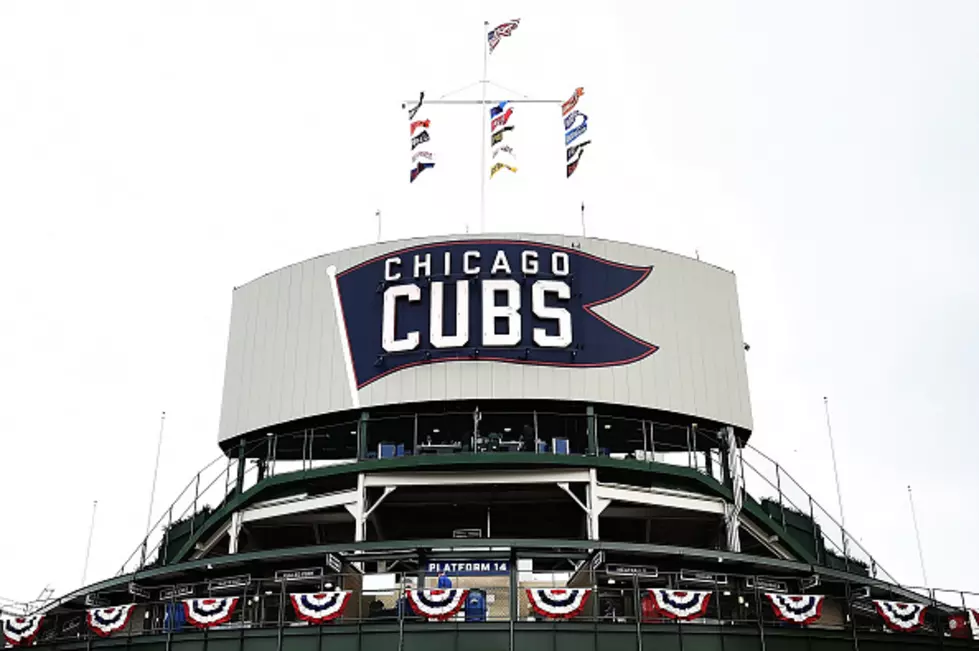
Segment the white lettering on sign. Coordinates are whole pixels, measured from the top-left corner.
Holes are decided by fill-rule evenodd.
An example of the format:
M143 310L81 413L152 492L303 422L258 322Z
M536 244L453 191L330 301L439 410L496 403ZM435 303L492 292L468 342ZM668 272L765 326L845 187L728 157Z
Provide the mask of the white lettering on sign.
M480 269L478 265L473 266L473 260L478 261L480 257L479 251L466 251L463 255L463 272L468 275L474 275L479 273Z
M394 256L384 260L384 281L390 283L401 280L408 275L409 264L411 275L420 281L388 286L383 293L382 348L389 353L405 352L418 349L426 336L428 344L437 349L459 348L468 346L511 347L525 346L522 314L523 284L510 277L515 271L516 252L511 252L512 262L505 250L497 250L489 269L490 278L471 278L482 273L480 250L470 250L454 255L449 251L443 252L440 266L437 254L427 253L414 254L410 260ZM571 300L571 286L565 278L571 274L569 253L557 251L542 255L536 250L527 249L519 252L519 271L524 277L523 283L530 284L529 307L536 320L546 322L527 333L535 346L543 348L568 348L573 342L571 311L558 304ZM417 329L398 334L398 309L404 309L404 302L417 303L421 301L423 291L429 292L429 321L427 334ZM481 303L480 341L471 341L470 314L473 300ZM454 328L451 313L446 314L446 291L453 292L453 284L455 293ZM470 277L458 280L422 280L431 278L449 278L460 273ZM535 276L549 272L551 277L530 282ZM472 282L480 283L475 296L469 291Z
M430 343L437 348L449 348L466 346L469 336L469 280L464 280L455 282L456 296L456 322L454 335L444 335L443 330L443 315L444 301L443 290L445 283L441 282L432 282L431 289L430 328Z
M385 260L385 281L394 281L400 279L401 275L400 271L394 271L395 265L400 266L402 260L398 257L395 257Z
M509 262L504 251L501 250L497 252L490 273L494 275L501 271L506 273L508 276L512 274Z
M533 328L533 339L536 345L543 347L562 348L569 346L572 342L572 329L570 312L563 308L546 306L545 293L555 293L559 299L566 300L570 298L570 288L566 282L551 280L540 280L535 282L532 288L532 308L535 315L541 319L552 319L558 322L558 331L556 335L551 335L543 328Z
M498 280L485 280L482 284L482 300L483 334L482 342L484 346L516 346L521 341L521 321L519 312L521 305L520 284L512 279L500 279ZM497 319L506 319L505 333L496 333ZM498 293L505 294L506 299L503 305L496 305L496 298Z
M536 251L529 250L527 251L523 251L521 255L521 271L526 275L533 275L538 273L538 257Z
M420 333L416 331L409 332L404 339L396 339L396 306L398 297L404 297L411 302L421 301L421 292L418 286L414 284L407 284L389 287L384 293L382 336L382 347L389 352L401 352L415 349L420 344Z

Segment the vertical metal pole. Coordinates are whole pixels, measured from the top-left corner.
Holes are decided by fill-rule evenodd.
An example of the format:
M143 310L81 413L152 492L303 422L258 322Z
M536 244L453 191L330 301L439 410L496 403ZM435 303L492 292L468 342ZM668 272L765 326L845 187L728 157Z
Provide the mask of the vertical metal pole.
M586 237L586 233L585 210L585 204L582 200L581 207L581 213L580 211L581 219L581 223L582 237Z
M828 437L829 438L832 462L840 515L841 520L840 524L842 533L842 541L844 557L848 557L848 540L845 525L845 519L841 489L838 472L835 452L835 448L832 431L828 403L828 397L823 397L826 420Z
M199 496L200 473L198 473L195 479L195 493L190 528L191 537L195 531L195 526ZM171 515L172 513L172 505L171 507Z
M148 539L150 533L152 510L155 497L155 493L159 464L165 420L165 412L161 412L160 427L158 437L158 442L151 489L148 511L147 516L146 533L143 543L141 557L141 566L145 565L147 549Z
M776 480L779 499L779 504L781 516L781 524L783 529L785 529L786 525L783 494L781 488L781 474L779 465L775 463Z
M417 411L413 417L413 442L412 455L418 455L418 443L419 423L419 419Z
M173 506L171 505L168 510L168 521L163 544L163 551L161 557L163 566L167 564L167 553L169 546L169 539L172 526L172 516ZM192 531L191 535L193 535L193 518L191 522L192 526Z
M377 242L380 243L382 238L382 226L381 213L380 209L377 209L375 214L377 219Z
M923 587L928 588L928 582L919 529L917 523L916 514L911 486L907 485L909 501L913 525L916 538L917 548L923 581L924 581Z
M486 171L486 118L485 113L486 93L488 70L488 44L487 35L489 25L488 21L484 21L481 39L483 51L483 67L481 101L479 106L481 158L479 174L480 174L480 233L485 233L485 193Z
M534 450L535 454L540 452L540 443L538 423L538 415L536 409L533 412L533 424L534 430L535 446Z
M84 587L87 576L87 572L89 564L90 554L94 530L97 505L97 500L93 500L93 505L90 528L86 550L81 581L81 586Z
M633 589L633 604L636 621L637 647L637 651L643 651L642 636L642 627L641 629L642 620L641 603L639 595L639 590L638 575L634 573L632 577Z
M653 422L649 421L649 431L648 429L649 437L649 441L651 457L651 461L655 462L655 445L654 428L655 426Z

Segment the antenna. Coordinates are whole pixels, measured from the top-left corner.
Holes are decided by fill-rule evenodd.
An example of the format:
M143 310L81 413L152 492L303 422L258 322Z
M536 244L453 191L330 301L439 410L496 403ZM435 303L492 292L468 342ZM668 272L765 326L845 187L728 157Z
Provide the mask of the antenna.
M80 585L84 587L86 581L93 536L95 523L97 505L98 503L96 499L93 502L92 514L90 528L86 550L82 576Z
M377 237L376 241L380 244L382 237L382 225L381 210L377 209L375 214L377 221Z
M159 465L165 421L165 410L161 414L155 465L154 469L148 510L147 514L146 535L143 541L141 559L141 565L145 565L148 540L150 534L152 510L154 501Z
M828 403L828 398L824 396L824 407L826 418L827 430L829 441L835 482L841 521L842 539L844 556L848 555L848 539L845 527L845 520L842 496L836 460L835 449L832 432Z
M912 489L909 484L907 488L908 491L909 501L912 519L916 540L920 566L924 583L923 587L928 588L928 581L926 572L922 546L916 515L913 497Z
M586 233L585 210L585 204L583 200L581 203L581 223L582 237L586 237Z

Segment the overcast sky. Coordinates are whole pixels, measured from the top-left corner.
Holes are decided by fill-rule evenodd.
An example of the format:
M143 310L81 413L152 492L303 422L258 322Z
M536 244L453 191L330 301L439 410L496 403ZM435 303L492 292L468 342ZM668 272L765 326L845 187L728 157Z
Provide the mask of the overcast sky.
M477 107L430 109L436 166L409 187L407 127L400 103L424 89L434 98L481 78L483 21L523 20L492 56L489 77L515 93L562 100L581 85L592 141L573 180L565 181L561 111L550 105L518 106L512 142L520 169L488 183L487 231L580 232L578 204L586 201L588 234L694 255L737 273L755 421L753 444L778 459L830 510L837 508L821 397L830 396L847 523L885 568L908 584L922 583L905 487L913 484L930 583L979 590L975 564L979 358L979 65L979 4L973 0L771 2L405 2L4 0L0 4L0 491L0 597L28 600L50 583L57 595L79 587L92 500L100 500L88 580L111 576L142 537L161 409L168 413L157 499L160 508L214 455L232 288L268 271L317 254L375 240L374 210L382 209L384 239L479 229L479 115Z

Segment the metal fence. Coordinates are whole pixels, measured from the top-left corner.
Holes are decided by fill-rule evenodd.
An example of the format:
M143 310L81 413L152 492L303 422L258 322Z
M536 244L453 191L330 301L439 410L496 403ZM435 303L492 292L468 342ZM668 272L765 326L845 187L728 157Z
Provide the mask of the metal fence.
M923 590L919 601L927 606L923 626L912 632L892 632L875 610L868 586L849 581L797 576L711 575L693 582L685 573L661 573L654 577L610 577L585 573L572 578L573 588L563 582L536 575L533 580L522 578L517 570L512 577L453 577L456 588L480 594L481 607L474 613L467 599L458 611L446 620L436 620L414 610L406 596L406 589L435 588L435 577L420 577L415 573L396 575L387 585L367 587L369 575L355 574L321 577L308 583L249 577L237 584L215 581L177 586L175 598L172 586L146 589L151 598L137 598L127 595L102 595L117 605L133 600L137 601L127 627L112 634L116 637L187 633L198 630L182 617L182 599L238 598L232 619L207 630L246 629L276 629L317 626L298 617L289 595L346 589L352 593L343 614L322 626L368 623L410 623L438 627L447 623L555 621L558 625L567 620L545 618L533 609L527 591L534 588L551 588L589 590L588 600L572 621L622 625L640 630L658 627L714 626L722 629L763 631L774 628L834 631L853 639L886 631L902 636L967 639L979 647L979 637L973 633L976 623L968 609L979 605L979 594L944 590ZM61 608L47 615L38 637L39 644L99 638L87 626L86 610ZM649 590L659 588L709 592L706 608L692 621L674 620L655 608ZM820 618L806 627L779 619L766 593L779 593L824 595ZM907 602L907 593L887 593L877 585L872 587L873 598Z
M165 564L175 540L194 534L212 512L233 496L268 477L352 462L425 455L457 455L514 452L548 455L598 456L644 463L687 467L724 483L724 431L621 417L597 412L564 413L541 411L513 412L476 412L422 413L351 421L285 433L271 433L262 439L249 441L229 458L219 456L195 476L173 502L163 511L146 537L123 564L117 575L125 575L147 566ZM742 472L745 492L757 500L774 521L798 537L810 537L819 564L897 582L837 519L800 485L785 468L751 445L742 448Z

